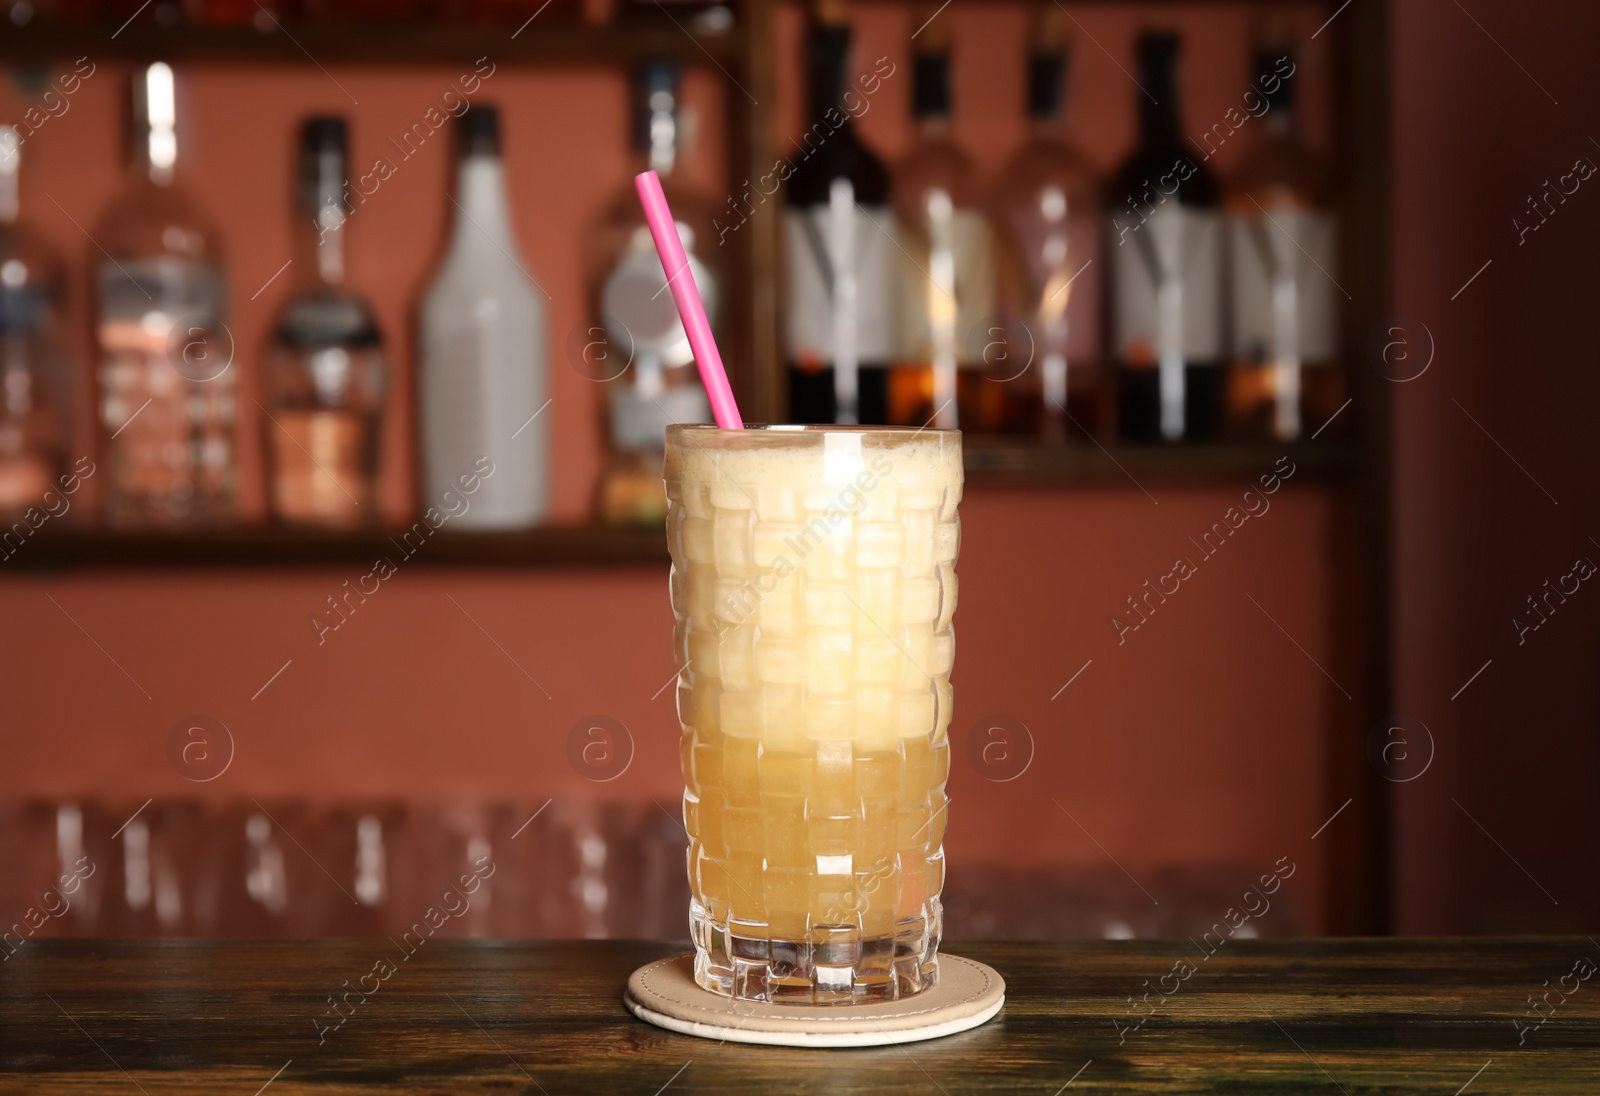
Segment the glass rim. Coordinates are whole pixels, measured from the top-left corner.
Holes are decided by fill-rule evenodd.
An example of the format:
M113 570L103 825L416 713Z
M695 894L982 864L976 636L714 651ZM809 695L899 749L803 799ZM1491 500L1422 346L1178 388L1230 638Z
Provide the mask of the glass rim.
M910 437L926 434L931 436L952 438L961 436L961 430L948 428L845 424L812 424L748 423L743 426L745 432L759 432L770 435L794 434L798 435L840 433L881 434ZM737 435L740 431L727 429L711 424L672 423L666 427L668 433L704 432L721 435Z

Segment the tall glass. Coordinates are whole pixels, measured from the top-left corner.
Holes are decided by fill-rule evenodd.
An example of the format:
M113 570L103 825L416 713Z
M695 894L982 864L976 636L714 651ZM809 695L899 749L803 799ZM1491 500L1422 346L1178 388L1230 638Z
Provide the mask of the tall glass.
M940 936L953 636L962 469L960 433L953 430L772 426L735 431L677 424L667 428L666 478L681 738L695 980L707 990L749 1000L826 1004L902 998L934 985Z

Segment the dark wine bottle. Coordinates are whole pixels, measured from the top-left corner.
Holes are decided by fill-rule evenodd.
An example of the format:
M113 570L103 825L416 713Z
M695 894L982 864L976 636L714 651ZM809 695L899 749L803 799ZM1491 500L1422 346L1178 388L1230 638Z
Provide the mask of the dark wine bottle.
M1223 225L1220 218L1218 185L1202 158L1192 154L1182 143L1175 67L1179 51L1179 37L1168 32L1144 32L1138 40L1141 132L1139 145L1116 173L1108 197L1112 275L1111 335L1116 366L1119 435L1136 442L1202 440L1215 436L1222 414L1224 344L1222 294Z
M894 351L895 326L892 301L895 248L888 175L880 159L857 139L852 122L883 73L867 75L863 87L847 86L846 71L851 36L843 0L818 0L807 39L809 126L792 156L785 191L785 236L787 280L786 351L789 362L790 419L799 423L882 423L886 421L886 377Z

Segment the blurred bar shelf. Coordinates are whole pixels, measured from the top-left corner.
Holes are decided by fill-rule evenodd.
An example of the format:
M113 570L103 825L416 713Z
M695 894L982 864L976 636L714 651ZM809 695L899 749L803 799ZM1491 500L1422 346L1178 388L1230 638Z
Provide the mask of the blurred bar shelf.
M663 18L657 23L592 26L551 20L513 35L515 26L450 22L338 23L289 23L262 31L251 25L182 24L164 28L143 17L122 29L106 23L64 24L40 20L0 35L0 63L17 66L36 65L88 55L95 60L222 62L226 61L292 64L374 64L467 63L486 57L497 64L585 65L590 64L622 65L645 59L669 58L687 65L741 65L746 43L738 27L715 33L694 34Z
M407 527L346 533L261 525L181 530L42 529L5 560L19 570L36 571L70 567L174 566L188 567L364 565L385 557L394 563L525 568L582 568L664 564L670 561L662 528L594 525L550 525L525 531L497 533L438 533L420 544L401 545ZM1045 447L1026 439L967 437L964 442L969 487L1134 490L1139 487L1247 489L1285 456L1294 463L1296 482L1341 480L1358 468L1358 452L1347 443L1300 443L1282 446L1255 444L1177 447L1112 446L1102 450L1080 444Z
M1276 444L1258 442L1178 445L1172 446L1111 444L1101 447L1077 439L1067 444L1043 445L1029 438L967 436L962 438L968 487L1002 486L1010 487L1135 489L1140 486L1246 488L1254 485L1284 456L1294 463L1296 483L1304 479L1335 480L1353 476L1359 467L1360 453L1356 444L1346 440Z
M518 532L454 534L442 530L422 543L402 547L404 528L345 533L263 526L171 531L73 530L43 528L7 560L14 568L44 570L66 567L177 566L185 567L356 565L370 568L377 559L386 558L397 566L420 564L544 568L577 568L667 564L669 558L663 529L654 527L555 525Z

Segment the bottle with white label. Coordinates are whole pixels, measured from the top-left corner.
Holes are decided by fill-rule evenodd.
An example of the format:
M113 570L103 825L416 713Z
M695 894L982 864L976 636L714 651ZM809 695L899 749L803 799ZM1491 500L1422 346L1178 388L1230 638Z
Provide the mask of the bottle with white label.
M807 38L808 127L778 172L785 185L786 353L789 363L790 420L799 423L882 423L886 421L887 370L894 353L896 332L892 296L897 250L888 175L880 159L855 135L853 119L869 107L880 84L895 72L892 63L882 59L853 80L846 77L851 35L845 0L817 0Z
M1028 57L1027 107L1030 132L1028 141L1001 173L995 202L1000 224L1001 321L991 326L985 349L985 378L1002 396L1002 433L1037 433L1052 439L1098 432L1102 369L1099 357L1100 286L1105 267L1100 249L1103 182L1071 141L1064 120L1064 93L1070 67L1065 12L1051 2L1037 5Z
M348 172L348 126L341 116L309 118L302 128L295 203L297 247L296 287L279 321L267 359L266 436L272 513L285 523L345 528L376 523L381 422L389 375L373 310L365 299L345 286L345 233L354 218L344 193Z
M1256 54L1255 79L1245 105L1255 104L1263 112L1249 123L1256 137L1229 186L1225 200L1231 237L1232 279L1232 349L1228 396L1230 427L1236 434L1257 439L1292 440L1328 421L1346 399L1345 373L1337 362L1338 296L1343 292L1336 283L1335 219L1326 201L1324 167L1302 141L1296 125L1295 90L1298 78L1292 52L1269 47Z
M893 193L901 245L895 256L898 261L900 352L890 376L889 419L890 424L983 430L999 427L1004 384L984 378L985 351L995 316L995 269L992 230L971 162L952 140L950 58L952 19L938 20L936 5L919 12L917 22L928 21L913 43L912 106L918 138L910 151L894 169Z
M599 508L603 521L658 525L665 521L667 506L663 477L666 425L674 423L711 423L712 413L631 178L595 235L600 255L596 302L598 327L591 327L583 343L581 370L591 379L605 382L610 455L601 486ZM679 115L680 70L676 63L657 61L641 65L633 74L633 158L630 175L653 169L661 179L689 265L689 272L715 328L721 297L719 279L707 259L716 257L708 205L699 194L685 189L677 168L687 129Z
M166 63L157 62L134 72L133 166L128 184L94 234L102 260L96 270L96 365L101 446L109 468L106 515L114 525L152 525L224 520L235 515L238 478L236 379L233 339L225 323L227 292L217 235L179 175L175 73Z
M1170 32L1144 32L1138 39L1140 143L1115 175L1108 193L1112 352L1116 363L1119 437L1132 442L1203 440L1215 435L1221 420L1224 358L1223 265L1224 232L1218 207L1219 189L1203 158L1182 141L1175 72L1180 40Z
M545 298L520 255L509 211L497 108L477 103L457 120L456 130L460 160L454 206L457 216L446 258L422 305L420 384L422 510L451 513L452 529L517 529L535 525L546 513L549 488L549 426Z

